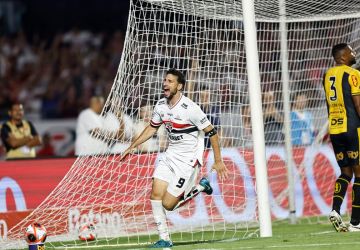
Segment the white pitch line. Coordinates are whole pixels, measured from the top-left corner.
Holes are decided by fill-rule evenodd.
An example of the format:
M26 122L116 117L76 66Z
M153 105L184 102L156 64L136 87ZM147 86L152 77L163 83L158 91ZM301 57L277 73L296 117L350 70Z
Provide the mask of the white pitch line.
M283 245L262 246L261 249L276 248L284 248L303 247L310 247L325 246L344 245L360 245L360 242L345 242L340 243L323 243L305 244L301 244ZM238 246L240 247L236 247L236 249L259 249L259 246L254 247L250 246L248 247L244 247Z
M58 249L65 249L63 250L70 249L74 249L89 248L100 248L104 249L104 247L113 247L130 246L135 246L147 245L151 243L125 243L123 244L116 244L108 245L110 244L102 245L86 245L70 246L64 247L66 246L57 246L53 248Z
M333 229L332 231L327 231L314 233L310 233L310 235L321 235L325 234L336 233Z

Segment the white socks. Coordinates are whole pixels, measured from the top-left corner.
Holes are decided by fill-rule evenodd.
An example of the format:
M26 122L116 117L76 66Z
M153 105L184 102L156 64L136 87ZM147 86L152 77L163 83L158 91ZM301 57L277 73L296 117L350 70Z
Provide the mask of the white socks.
M170 241L170 239L168 227L166 221L166 214L165 210L162 205L162 201L160 200L150 200L151 202L152 209L154 220L155 221L160 239L167 240L165 241ZM205 189L200 185L196 185L183 199L179 201L179 202L174 209L181 207Z
M162 201L160 200L149 200L151 201L152 209L154 220L156 224L160 238L161 239L168 241L170 240L169 232L168 227L166 221L166 215L165 210L162 205Z

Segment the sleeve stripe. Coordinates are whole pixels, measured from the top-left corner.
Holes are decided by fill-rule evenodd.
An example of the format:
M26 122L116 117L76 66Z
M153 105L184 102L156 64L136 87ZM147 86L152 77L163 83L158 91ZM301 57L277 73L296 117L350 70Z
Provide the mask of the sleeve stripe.
M153 127L158 127L162 125L162 122L158 123L156 123L151 120L150 123Z

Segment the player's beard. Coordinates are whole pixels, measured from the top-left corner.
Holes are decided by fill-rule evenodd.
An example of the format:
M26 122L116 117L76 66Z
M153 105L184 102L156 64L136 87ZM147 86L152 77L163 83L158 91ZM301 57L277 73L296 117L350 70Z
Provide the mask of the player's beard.
M175 88L172 92L171 88L169 91L169 95L167 96L165 96L168 101L169 101L177 94L178 90L176 89Z

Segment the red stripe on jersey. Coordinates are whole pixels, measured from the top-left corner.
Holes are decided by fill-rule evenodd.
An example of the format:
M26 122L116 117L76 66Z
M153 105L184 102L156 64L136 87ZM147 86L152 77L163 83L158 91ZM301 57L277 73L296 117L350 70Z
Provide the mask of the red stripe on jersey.
M163 123L169 122L171 123L173 128L186 128L194 125L190 124L180 124L170 121L165 121L164 119Z

